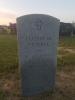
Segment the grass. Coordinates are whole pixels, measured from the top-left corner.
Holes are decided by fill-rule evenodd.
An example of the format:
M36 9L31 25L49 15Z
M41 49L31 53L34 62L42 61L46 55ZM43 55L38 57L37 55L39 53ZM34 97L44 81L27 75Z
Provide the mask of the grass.
M12 35L0 35L0 73L4 73L2 72L6 73L5 72L7 73L12 71L13 73L14 69L18 68L18 63L17 50L17 43L16 36Z
M72 48L73 49L74 48L75 50L75 36L73 37L61 37L59 43L60 48L61 47L68 48Z
M0 91L0 100L5 100L5 93L2 91Z
M18 59L17 42L16 35L0 35L0 100L51 100L49 99L54 100L75 100L75 53L67 51L67 49L69 49L74 50L75 48L75 37L68 37L60 38L58 52L58 57L56 80L56 84L55 91L52 93L48 92L50 91L44 93L37 96L27 97L21 97L20 88L21 90L20 85L19 69L18 66Z

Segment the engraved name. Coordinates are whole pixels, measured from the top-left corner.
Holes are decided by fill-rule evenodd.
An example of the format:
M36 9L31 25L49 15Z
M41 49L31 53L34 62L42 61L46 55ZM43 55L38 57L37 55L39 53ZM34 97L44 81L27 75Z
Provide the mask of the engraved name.
M27 42L27 45L32 46L49 46L50 45L51 37L39 36L26 36L25 38Z

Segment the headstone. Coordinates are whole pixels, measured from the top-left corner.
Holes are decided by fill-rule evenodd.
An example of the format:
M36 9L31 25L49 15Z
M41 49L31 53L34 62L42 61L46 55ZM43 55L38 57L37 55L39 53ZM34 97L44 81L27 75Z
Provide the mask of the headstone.
M55 18L48 15L38 14L30 14L32 15L27 15L17 18L17 33L18 37L19 51L19 61L20 65L21 79L22 92L23 96L28 96L33 95L47 91L53 89L55 84L56 66L57 62L56 57L57 59L57 47L59 35L59 20Z

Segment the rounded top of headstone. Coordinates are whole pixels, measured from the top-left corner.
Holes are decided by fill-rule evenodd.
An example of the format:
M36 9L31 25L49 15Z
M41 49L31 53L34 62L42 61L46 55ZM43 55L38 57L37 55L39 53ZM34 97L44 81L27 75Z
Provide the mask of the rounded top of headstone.
M44 17L54 19L59 21L59 19L55 17L45 14L27 14L29 15L24 15L17 18L17 20L21 18L23 18L21 19L28 17L26 18L31 17L42 17L43 18Z

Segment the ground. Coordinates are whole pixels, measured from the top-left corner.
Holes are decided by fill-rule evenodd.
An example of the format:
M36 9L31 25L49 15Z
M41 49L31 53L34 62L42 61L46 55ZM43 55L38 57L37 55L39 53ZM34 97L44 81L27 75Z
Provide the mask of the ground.
M0 100L75 100L75 37L64 37L60 38L59 43L58 51L57 56L57 60L58 64L57 62L56 78L56 82L55 89L52 93L49 91L42 94L36 96L26 97L21 97L21 93L20 90L21 92L20 79L19 69L18 60L18 52L17 39L16 35L0 35Z

